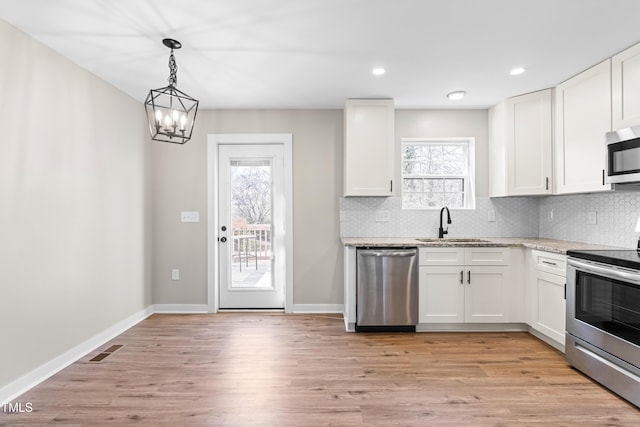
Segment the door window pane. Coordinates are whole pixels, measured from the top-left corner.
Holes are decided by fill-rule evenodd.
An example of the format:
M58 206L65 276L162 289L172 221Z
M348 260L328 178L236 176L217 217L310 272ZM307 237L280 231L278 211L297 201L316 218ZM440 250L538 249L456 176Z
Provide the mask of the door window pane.
M271 193L272 171L270 160L231 160L230 164L231 210L232 217L231 234L232 246L231 251L231 288L268 288L272 286L271 262L272 258L271 243L271 231L272 191Z

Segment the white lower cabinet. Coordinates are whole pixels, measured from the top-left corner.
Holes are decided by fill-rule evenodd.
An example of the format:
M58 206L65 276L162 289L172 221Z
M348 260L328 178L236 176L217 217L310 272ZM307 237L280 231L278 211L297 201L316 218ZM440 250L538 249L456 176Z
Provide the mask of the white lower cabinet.
M419 312L419 323L500 323L509 322L509 280L510 276L509 259L509 248L481 247L483 248L420 248Z
M529 250L528 263L528 283L526 300L527 304L527 322L531 328L562 346L565 346L565 319L566 307L565 294L566 272L566 256L534 250Z

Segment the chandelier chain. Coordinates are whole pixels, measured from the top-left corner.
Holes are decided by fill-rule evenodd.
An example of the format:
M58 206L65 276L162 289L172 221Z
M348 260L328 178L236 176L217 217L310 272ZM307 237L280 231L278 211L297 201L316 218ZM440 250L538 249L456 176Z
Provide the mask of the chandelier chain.
M177 64L173 53L173 49L171 49L171 51L168 65L170 70L170 74L168 80L170 86L172 87L176 87L177 83Z

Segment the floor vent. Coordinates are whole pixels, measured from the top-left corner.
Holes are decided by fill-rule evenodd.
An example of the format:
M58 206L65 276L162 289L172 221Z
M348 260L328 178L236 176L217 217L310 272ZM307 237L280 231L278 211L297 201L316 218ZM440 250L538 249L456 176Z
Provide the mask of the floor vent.
M104 350L104 353L112 353L120 349L124 345L113 345L106 350Z
M89 360L91 362L97 363L101 362L107 357L112 354L116 351L123 347L123 345L112 345L110 347Z

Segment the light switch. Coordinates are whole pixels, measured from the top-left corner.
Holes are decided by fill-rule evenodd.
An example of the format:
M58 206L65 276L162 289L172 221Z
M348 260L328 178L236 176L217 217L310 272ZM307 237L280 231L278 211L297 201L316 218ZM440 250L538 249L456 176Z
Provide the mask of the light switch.
M181 222L199 222L199 211L182 211L181 214Z

